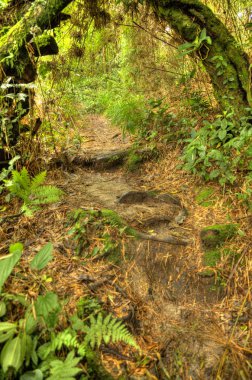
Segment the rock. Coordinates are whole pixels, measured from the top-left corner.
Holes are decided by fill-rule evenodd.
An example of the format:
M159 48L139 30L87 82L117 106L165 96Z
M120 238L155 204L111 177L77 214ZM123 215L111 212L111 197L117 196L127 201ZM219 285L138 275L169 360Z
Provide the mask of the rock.
M238 226L237 224L216 224L218 225L214 225L203 228L200 233L201 242L205 248L214 248L222 245L226 242L225 241L230 239L237 234Z
M175 205L181 206L181 202L179 198L179 197L176 196L168 193L163 193L165 194L159 194L157 195L157 199L167 203L177 204Z
M156 202L157 203L162 203L173 204L179 206L181 206L181 202L179 198L178 197L168 193L160 194L155 194L154 192L142 191L130 191L121 195L118 200L118 203L125 203L129 204L140 203L144 202L148 200L152 200ZM186 211L184 208L182 210L184 214Z
M187 217L188 215L188 213L186 209L184 208L182 208L182 209L179 213L174 219L176 223L180 225L180 224L184 224L183 223Z
M120 196L118 200L118 203L130 204L146 202L145 201L148 199L154 198L147 192L143 191L128 191Z

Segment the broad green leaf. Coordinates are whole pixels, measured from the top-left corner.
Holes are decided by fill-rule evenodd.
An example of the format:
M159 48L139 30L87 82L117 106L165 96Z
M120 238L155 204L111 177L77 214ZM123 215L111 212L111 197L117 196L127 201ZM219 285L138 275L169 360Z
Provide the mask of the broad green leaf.
M207 36L205 40L206 40L206 41L210 46L212 44L212 40L210 36Z
M220 171L218 169L214 169L216 170L211 171L209 175L209 178L212 179L216 178L220 175Z
M4 316L6 313L6 306L5 302L1 301L0 302L0 317Z
M15 323L5 322L0 322L0 343L2 343L13 337L14 333L15 334L17 326Z
M53 327L57 321L58 311L59 313L60 307L60 306L58 302L58 298L56 294L52 292L48 292L45 296L38 296L37 300L35 303L35 311L36 309L37 316L41 317L45 320L44 321L48 327Z
M22 305L26 307L29 305L28 301L27 301L25 296L21 294L13 294L5 293L3 294L2 294L5 300L8 300L18 302Z
M203 28L200 35L200 40L202 40L206 39L206 35L207 37L206 32L206 28Z
M43 374L41 370L39 369L37 369L33 371L29 371L23 374L20 378L20 380L43 380Z
M2 331L7 331L13 328L16 328L17 327L16 323L4 322L0 322L0 333L4 332Z
M30 363L31 356L33 345L33 341L30 335L26 335L26 341L25 358L25 366L28 367Z
M38 321L34 318L33 314L30 309L28 309L25 316L25 332L28 334L32 334L36 330L38 323Z
M22 156L17 155L15 156L10 160L8 164L9 164L9 168L12 168L15 162L19 160L21 157Z
M218 136L221 141L223 141L225 138L227 134L227 131L225 129L221 129L218 133Z
M23 342L22 337L18 336L10 340L8 340L5 344L2 350L1 355L0 361L2 366L3 372L6 373L10 367L14 368L17 372L19 370L23 363L24 359L25 347L23 347Z
M23 250L23 245L20 243L14 243L16 244L11 244L9 250L10 254L0 258L0 290L12 271L15 265L16 265L20 258Z
M50 242L44 246L36 255L33 260L32 260L30 265L31 269L40 270L42 270L48 263L50 261L53 259L52 250L53 252L53 246L51 242Z
M188 42L187 42L183 44L179 46L178 45L178 50L181 51L183 51L189 49L193 47L193 44Z

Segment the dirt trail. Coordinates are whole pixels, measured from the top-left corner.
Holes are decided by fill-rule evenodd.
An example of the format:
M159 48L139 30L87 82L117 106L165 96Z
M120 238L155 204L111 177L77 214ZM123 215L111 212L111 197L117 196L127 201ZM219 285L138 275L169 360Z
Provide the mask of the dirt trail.
M201 258L194 254L194 249L199 232L190 218L190 209L181 219L177 218L185 208L179 197L163 189L161 195L168 194L168 199L154 193L144 198L141 194L148 190L156 190L149 185L154 182L147 181L142 172L130 173L120 166L100 171L94 168L75 167L71 172L65 171L61 184L67 195L65 202L69 208L107 208L117 211L127 223L142 232L163 237L170 235L190 240L187 246L170 244L149 240L128 241L127 248L131 260L122 260L120 271L120 281L127 295L123 302L125 312L133 310L132 329L146 347L157 347L160 351L161 355L155 375L161 379L166 379L167 373L180 372L182 367L188 369L182 378L201 379L211 378L215 367L223 351L222 342L224 338L223 333L215 319L212 310L218 304L220 296L217 292L212 290L215 278L203 278L197 275ZM102 116L88 116L79 123L79 131L82 136L81 148L76 155L94 156L130 147L131 142L128 138L124 139L119 129L112 127ZM125 204L120 202L120 197L134 190L138 196L128 197ZM148 377L131 377L145 379Z

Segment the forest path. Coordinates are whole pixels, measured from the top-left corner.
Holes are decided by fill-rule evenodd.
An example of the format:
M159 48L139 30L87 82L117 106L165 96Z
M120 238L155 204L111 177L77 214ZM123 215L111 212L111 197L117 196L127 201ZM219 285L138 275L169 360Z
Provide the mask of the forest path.
M132 144L129 138L124 139L120 130L111 126L103 116L90 115L76 122L82 141L79 151L74 153L72 161L80 164L71 166L71 171L63 170L61 180L56 180L66 192L65 203L68 209L82 208L87 209L113 209L131 226L143 233L162 238L170 236L189 240L187 245L164 243L149 239L134 240L130 239L125 245L125 249L130 259L121 258L121 262L117 270L117 282L112 284L112 290L107 288L105 284L98 290L103 292L101 298L111 297L110 291L116 299L124 313L133 313L129 324L146 351L150 353L158 349L161 353L157 379L166 379L162 367L162 363L168 368L174 367L174 362L179 367L180 357L188 361L188 378L209 378L218 359L222 352L222 342L223 332L216 322L213 310L218 304L220 296L214 287L214 277L202 277L198 275L201 259L197 245L199 241L199 229L189 212L195 205L191 204L187 214L187 209L178 195L172 193L168 178L161 191L155 187L154 173L150 174L147 170L140 169L134 172L127 172L123 166L112 166L101 169L95 166L83 167L78 157L94 157L129 148ZM101 271L95 262L95 271L103 276L107 269L101 261ZM114 303L114 313L118 314ZM204 220L207 224L207 214ZM145 378L140 376L131 378Z

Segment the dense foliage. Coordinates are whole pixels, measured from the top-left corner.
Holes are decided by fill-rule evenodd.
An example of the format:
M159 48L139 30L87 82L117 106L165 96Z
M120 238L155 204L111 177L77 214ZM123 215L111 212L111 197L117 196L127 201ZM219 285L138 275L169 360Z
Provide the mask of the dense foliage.
M0 176L0 190L4 208L17 201L19 211L14 218L24 215L30 219L45 205L61 201L64 191L52 185L44 185L47 173L45 169L51 154L62 155L67 151L73 154L80 149L82 138L74 122L85 114L103 114L115 125L121 127L125 135L130 134L135 137L132 152L127 162L127 170L135 170L140 160L136 152L138 148L148 148L156 159L177 148L180 152L180 168L205 181L221 186L224 192L234 193L247 214L252 208L252 106L251 83L252 7L248 0L202 2L197 0L160 1L156 0L65 0L37 0L31 1L0 0L0 154L2 169ZM123 323L104 310L101 304L91 297L80 301L78 312L65 316L63 312L64 301L55 292L47 291L40 273L53 259L53 247L50 242L43 246L29 262L29 272L39 285L39 293L33 298L3 290L9 280L18 282L18 277L11 277L13 272L23 275L20 263L25 248L21 242L15 242L4 249L4 255L0 257L0 352L0 379L95 379L102 378L97 352L101 346L120 341L135 348L137 358L138 345ZM87 259L115 254L121 251L121 241L129 231L115 219L115 215L107 210L78 210L73 211L66 219L66 226L70 228L69 235L75 244L74 255ZM99 242L95 246L92 242L94 234ZM66 320L62 329L61 320Z

